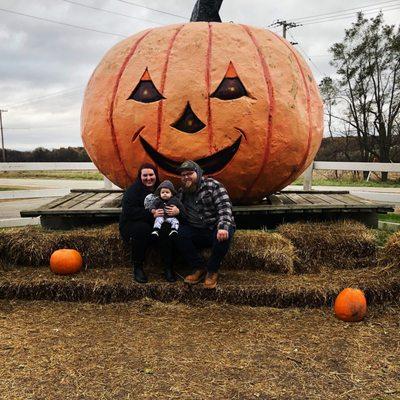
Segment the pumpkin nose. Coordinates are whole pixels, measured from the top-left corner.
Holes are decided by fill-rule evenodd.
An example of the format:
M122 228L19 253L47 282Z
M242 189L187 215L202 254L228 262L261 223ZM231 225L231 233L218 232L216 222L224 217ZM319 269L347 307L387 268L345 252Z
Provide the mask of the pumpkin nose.
M188 102L183 113L179 119L174 123L171 126L181 131L186 133L193 134L199 131L205 127L205 125L196 115L193 111L191 107L189 102Z

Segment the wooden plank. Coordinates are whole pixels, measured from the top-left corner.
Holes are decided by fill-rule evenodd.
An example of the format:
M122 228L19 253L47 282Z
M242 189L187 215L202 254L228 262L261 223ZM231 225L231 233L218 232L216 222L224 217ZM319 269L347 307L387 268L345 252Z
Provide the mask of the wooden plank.
M291 204L295 203L288 195L280 193L280 194L277 195L284 205L285 204Z
M98 200L98 196L102 196L102 194L94 193L89 193L84 196L88 196L82 200L78 203L73 205L74 206L69 207L69 209L78 210L85 210L85 208L96 202L96 197Z
M63 210L69 209L75 205L80 203L85 200L95 195L96 194L91 192L89 193L79 193L74 199L70 200L58 207L56 209Z
M327 204L334 205L340 204L344 204L345 203L337 200L338 199L333 198L329 195L325 194L319 194L315 196L317 196L327 203Z
M325 204L327 203L323 201L314 194L302 194L301 197L302 197L310 202L310 203L318 205L321 204Z
M271 204L274 205L282 205L283 203L280 198L276 195L273 194L273 195L268 196L268 198Z
M88 192L99 193L124 193L124 190L120 189L81 189L71 189L71 192L88 193Z
M109 203L117 199L118 197L122 197L120 193L103 193L103 197L98 201L87 207L85 208L88 209L100 209L105 206Z
M71 193L61 198L59 198L48 203L36 209L37 210L47 209L51 209L61 205L70 200L78 196L80 194L75 193Z
M306 199L305 199L298 194L296 193L291 193L286 195L292 200L294 204L310 204L310 202Z
M346 197L355 201L356 202L364 204L377 204L372 201L350 194L349 193Z
M346 194L351 193L347 190L312 190L308 191L302 190L283 190L279 193L284 193L284 194L288 193L303 194Z
M83 210L92 205L95 204L100 201L103 197L108 196L108 194L100 193L96 193L89 198L79 203L74 205L75 206L70 207L70 209L81 209Z
M319 204L330 204L328 200L329 198L329 197L328 195L326 199L324 196L326 195L315 194L313 195L317 200L318 198Z
M359 204L359 202L355 202L355 201L346 197L348 195L331 195L331 197L332 197L340 201L341 201L346 204L350 205Z

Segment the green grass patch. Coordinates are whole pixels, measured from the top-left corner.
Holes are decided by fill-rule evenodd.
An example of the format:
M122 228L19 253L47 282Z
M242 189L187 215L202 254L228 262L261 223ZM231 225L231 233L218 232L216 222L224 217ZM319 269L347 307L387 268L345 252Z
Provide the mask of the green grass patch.
M379 220L384 221L399 223L400 223L400 214L394 213L390 213L386 214L379 214Z
M84 180L102 180L103 176L99 172L95 171L7 171L5 172L0 172L0 178L18 179L19 178L29 178L52 179L61 179Z
M389 181L385 182L369 181L346 179L340 178L342 179L324 179L319 178L313 179L312 184L314 186L343 186L366 187L383 187L400 188L400 181ZM296 185L303 185L303 178L300 178L291 184Z

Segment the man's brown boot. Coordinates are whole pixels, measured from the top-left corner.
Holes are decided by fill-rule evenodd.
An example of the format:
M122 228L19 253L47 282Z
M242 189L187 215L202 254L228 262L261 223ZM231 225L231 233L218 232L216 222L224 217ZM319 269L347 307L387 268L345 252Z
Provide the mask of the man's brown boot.
M184 282L193 285L199 283L203 278L206 272L204 269L197 269L195 272L185 277Z
M207 273L204 283L204 288L209 289L215 289L217 285L218 279L218 273L216 272L211 272Z

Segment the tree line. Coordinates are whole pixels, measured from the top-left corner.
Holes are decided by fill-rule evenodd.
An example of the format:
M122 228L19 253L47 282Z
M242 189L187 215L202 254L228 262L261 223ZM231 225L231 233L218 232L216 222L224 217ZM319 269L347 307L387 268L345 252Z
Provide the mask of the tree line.
M47 149L43 147L39 147L35 149L30 151L22 151L7 149L5 150L6 154L6 161L9 162L89 162L91 161L86 151L83 147L70 147L55 149Z

